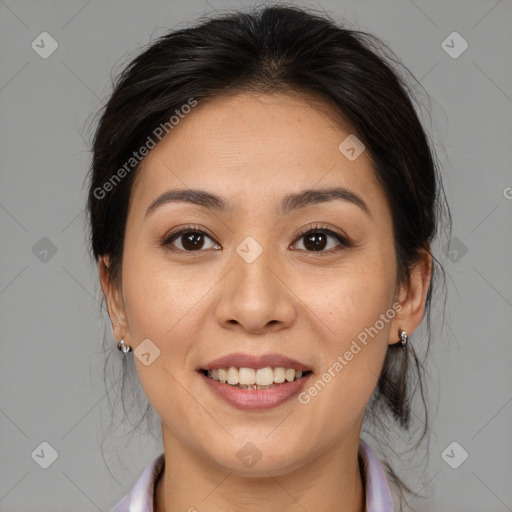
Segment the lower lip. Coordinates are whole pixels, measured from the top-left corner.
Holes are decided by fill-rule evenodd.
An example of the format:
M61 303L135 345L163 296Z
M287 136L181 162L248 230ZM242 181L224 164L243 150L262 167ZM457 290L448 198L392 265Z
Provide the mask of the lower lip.
M208 377L201 372L197 372L204 379L206 383L215 394L232 406L242 410L262 410L271 408L280 405L299 393L313 374L311 373L306 376L294 381L281 384L273 388L256 390L252 389L246 390L229 385Z

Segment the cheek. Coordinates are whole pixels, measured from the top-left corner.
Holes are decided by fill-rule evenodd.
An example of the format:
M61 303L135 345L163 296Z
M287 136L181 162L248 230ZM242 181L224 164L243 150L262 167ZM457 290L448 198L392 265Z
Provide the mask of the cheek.
M395 313L392 309L392 301L394 292L393 265L386 267L386 260L382 257L351 265L333 272L333 278L329 280L317 280L322 283L315 294L309 296L308 308L315 313L310 319L316 325L318 342L321 346L319 351L322 355L322 367L320 381L312 393L325 394L324 399L310 398L318 401L316 408L329 407L335 403L340 407L334 407L332 412L342 424L347 411L362 412L376 385L388 345L389 330Z
M357 336L360 332L374 324L391 306L394 293L394 269L392 264L387 266L384 257L364 261L360 260L332 270L328 279L325 275L312 275L304 278L300 295L307 298L306 302L310 309L320 317L322 321L316 323L325 330L325 340L339 341L338 349ZM306 293L306 290L314 290L314 293Z
M158 340L177 323L194 316L195 306L215 282L209 283L204 272L192 272L184 266L172 265L162 257L159 250L135 250L128 256L123 264L123 288L125 292L126 308L130 325L130 332L136 337L154 337Z

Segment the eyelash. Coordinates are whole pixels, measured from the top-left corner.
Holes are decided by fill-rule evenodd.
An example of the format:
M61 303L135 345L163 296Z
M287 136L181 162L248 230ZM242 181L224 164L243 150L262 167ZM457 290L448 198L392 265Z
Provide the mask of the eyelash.
M298 233L295 238L297 240L304 237L309 234L320 232L333 236L340 242L341 247L333 248L327 250L317 251L304 251L306 252L318 255L328 255L353 246L354 244L347 239L346 237L324 225L315 225L307 228ZM192 232L201 234L213 239L207 232L194 225L189 225L177 231L172 232L164 237L160 245L173 252L178 252L191 254L205 252L201 250L195 251L188 251L172 247L172 242L183 234Z

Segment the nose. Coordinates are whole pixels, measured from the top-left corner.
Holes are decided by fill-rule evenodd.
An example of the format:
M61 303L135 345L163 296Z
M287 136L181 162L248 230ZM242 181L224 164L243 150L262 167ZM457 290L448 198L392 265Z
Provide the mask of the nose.
M289 284L289 273L285 269L284 265L280 265L270 250L264 250L253 261L241 257L238 253L234 255L232 271L228 273L220 287L220 297L217 303L216 310L217 321L224 328L256 334L261 334L269 331L274 332L291 326L295 320L296 315L295 296Z

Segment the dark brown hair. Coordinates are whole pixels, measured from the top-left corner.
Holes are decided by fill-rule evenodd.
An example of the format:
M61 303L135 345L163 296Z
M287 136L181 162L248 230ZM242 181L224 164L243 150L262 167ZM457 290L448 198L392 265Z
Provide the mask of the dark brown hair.
M430 342L430 307L435 281L443 270L430 248L442 216L446 214L447 226L451 225L449 209L445 199L435 152L415 110L413 93L396 68L398 60L387 46L371 34L346 28L325 15L289 5L274 5L257 8L249 12L236 11L208 18L192 27L172 31L159 38L129 63L116 80L112 94L101 114L93 143L88 202L92 254L96 262L102 255L109 255L111 279L118 284L130 193L139 162L133 160L133 153L145 145L157 127L169 122L169 118L192 98L198 102L223 94L244 91L297 93L323 98L364 144L373 161L375 173L388 199L392 214L397 266L397 284L407 283L411 269L425 250L433 256L433 272L426 303L427 329L427 349ZM367 417L385 426L384 417L388 416L406 431L411 424L411 383L415 379L424 406L425 416L419 442L425 437L428 427L422 364L415 351L413 335L406 355L400 348L389 347L377 387L367 410ZM387 465L389 475L402 491L412 492Z

